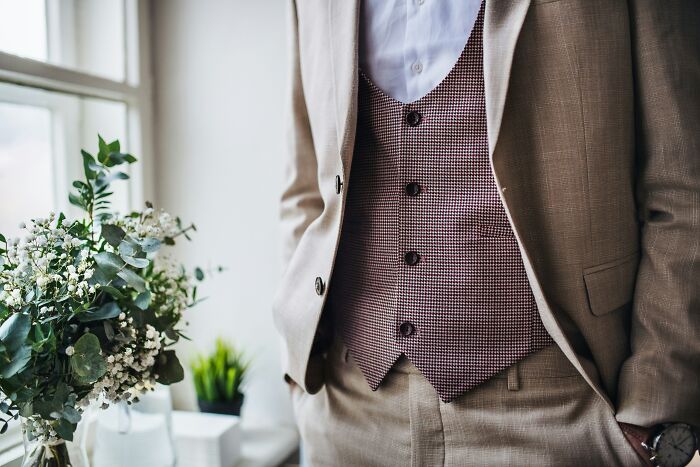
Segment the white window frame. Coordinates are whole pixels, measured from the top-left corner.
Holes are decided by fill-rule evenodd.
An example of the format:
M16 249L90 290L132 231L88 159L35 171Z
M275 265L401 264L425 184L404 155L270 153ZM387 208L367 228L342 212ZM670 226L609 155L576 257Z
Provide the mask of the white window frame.
M153 185L149 182L153 176L153 160L149 156L153 154L152 119L152 85L149 38L149 0L124 0L126 56L125 65L125 80L117 81L53 64L5 53L0 51L0 82L7 83L82 97L96 98L126 103L127 109L127 140L123 146L139 157L139 163L133 167L130 191L130 205L135 206L142 205L145 200L153 198ZM47 14L52 10L48 7L53 0L47 0ZM19 98L18 103L27 102ZM52 40L50 31L47 39Z
M129 202L130 207L140 206L154 196L153 125L151 61L149 34L149 0L124 0L125 35L125 61L124 80L118 81L93 75L89 73L41 61L21 57L0 51L0 82L17 85L30 89L17 88L12 96L3 96L4 101L45 107L58 112L59 117L53 123L53 148L60 152L65 146L54 138L74 137L75 130L62 126L65 120L60 114L75 111L63 102L66 98L62 94L79 97L96 98L124 103L127 108L127 140L121 145L140 160L130 169ZM19 424L13 424L6 433L0 436L0 467L19 465L23 451ZM68 181L63 167L56 163L66 161L65 155L53 155L54 168L58 173L56 178L55 199L65 197ZM46 0L48 43L55 41L55 25L61 0ZM46 95L37 97L36 89L59 93L60 95Z

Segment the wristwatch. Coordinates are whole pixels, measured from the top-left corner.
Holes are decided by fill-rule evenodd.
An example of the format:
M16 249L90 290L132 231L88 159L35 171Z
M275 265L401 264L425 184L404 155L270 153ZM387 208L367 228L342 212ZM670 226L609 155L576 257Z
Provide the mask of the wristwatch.
M652 464L659 467L683 467L689 464L698 449L698 438L692 427L684 423L671 423L662 425L660 430L647 441L641 444L648 450Z

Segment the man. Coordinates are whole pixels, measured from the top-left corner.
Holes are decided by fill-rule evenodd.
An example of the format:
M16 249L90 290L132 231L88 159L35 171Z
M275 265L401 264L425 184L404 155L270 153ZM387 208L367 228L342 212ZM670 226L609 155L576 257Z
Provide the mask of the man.
M695 429L700 423L700 7L692 0L291 0L292 71L289 163L282 201L286 270L274 303L275 320L287 348L286 369L306 458L310 465L558 465L686 465L697 448Z

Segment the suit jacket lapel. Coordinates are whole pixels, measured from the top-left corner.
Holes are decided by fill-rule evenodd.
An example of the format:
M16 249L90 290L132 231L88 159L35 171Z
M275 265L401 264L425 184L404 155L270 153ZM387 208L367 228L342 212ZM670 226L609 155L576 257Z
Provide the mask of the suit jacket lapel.
M510 80L512 62L515 49L531 0L486 0L484 32L484 72L489 152L495 175L499 175L494 171L497 165L492 163L495 155L502 156L495 152L500 132L507 92ZM530 255L523 244L505 199L502 198L505 209L514 226L514 231L520 247L524 266L545 326L564 353L589 384L601 397L607 405L613 408L612 402L602 389L588 374L595 374L596 370L580 360L575 351L559 324L545 295L534 268ZM496 183L501 185L497 177Z
M517 40L527 13L531 0L486 0L485 8L483 52L486 106L489 149L490 158L493 158L494 151L499 136L506 96L510 78L512 62Z
M486 0L484 32L484 66L489 152L492 158L498 140L510 75L513 56L519 34L526 16L531 0ZM360 0L330 0L329 5L329 13L331 60L336 112L336 126L338 146L346 175L351 163L356 121L358 73L358 33Z
M329 7L330 37L331 45L333 84L335 89L336 125L338 148L342 158L344 173L348 175L352 157L357 115L358 61L358 33L360 0L329 0Z

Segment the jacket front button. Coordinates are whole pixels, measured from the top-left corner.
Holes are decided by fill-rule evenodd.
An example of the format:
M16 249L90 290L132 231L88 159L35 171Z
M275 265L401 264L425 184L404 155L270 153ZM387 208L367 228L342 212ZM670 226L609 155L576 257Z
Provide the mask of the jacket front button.
M340 175L336 175L335 185L337 194L340 194L342 189L343 183L341 179Z
M317 295L321 296L324 292L325 286L323 281L321 277L316 277L315 282L315 290L317 294Z

